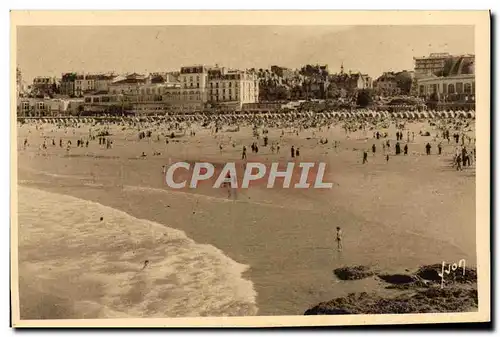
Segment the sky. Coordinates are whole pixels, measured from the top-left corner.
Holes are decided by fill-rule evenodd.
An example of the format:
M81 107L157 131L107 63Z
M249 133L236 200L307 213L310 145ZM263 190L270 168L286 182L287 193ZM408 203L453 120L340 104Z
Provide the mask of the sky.
M328 64L330 72L339 72L342 62L345 70L360 71L376 78L386 71L412 70L414 66L413 56L425 56L433 52L448 52L452 54L474 53L474 26L331 26L22 26L17 28L17 63L26 82L30 83L35 76L59 76L66 71L93 73L113 71L117 73L137 72L142 73L179 70L181 66L196 64L216 65L239 69L254 68L269 68L272 64L296 69L306 64Z

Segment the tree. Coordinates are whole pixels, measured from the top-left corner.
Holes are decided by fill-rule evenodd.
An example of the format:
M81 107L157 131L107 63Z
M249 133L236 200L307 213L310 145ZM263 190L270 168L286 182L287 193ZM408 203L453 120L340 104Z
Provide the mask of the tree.
M78 115L79 116L81 116L84 111L84 107L83 105L79 105L77 109Z
M360 90L357 95L356 104L361 107L365 107L369 106L372 102L372 99L371 94L368 90L364 89L362 90Z
M433 110L436 109L438 104L440 100L439 94L437 92L433 92L429 97L429 98L426 103L426 104L428 108Z
M396 73L395 79L398 87L401 91L402 94L407 95L409 94L412 86L413 81L411 75L406 71L404 71L397 74Z

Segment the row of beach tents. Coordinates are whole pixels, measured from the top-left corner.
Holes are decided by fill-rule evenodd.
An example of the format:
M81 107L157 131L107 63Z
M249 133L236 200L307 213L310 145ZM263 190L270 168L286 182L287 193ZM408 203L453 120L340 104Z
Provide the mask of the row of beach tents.
M400 118L404 119L431 118L475 118L475 111L410 111L398 112L363 110L354 112L311 112L284 112L254 114L252 113L227 114L218 115L212 114L208 115L201 113L176 115L178 114L169 114L153 116L138 116L130 117L110 116L75 118L26 118L25 121L30 120L40 123L67 124L65 125L82 123L91 124L109 121L128 123L133 122L141 123L146 122L171 121L204 121L208 120L215 121L221 121L257 119L286 119L309 118L352 118L361 117L384 118Z

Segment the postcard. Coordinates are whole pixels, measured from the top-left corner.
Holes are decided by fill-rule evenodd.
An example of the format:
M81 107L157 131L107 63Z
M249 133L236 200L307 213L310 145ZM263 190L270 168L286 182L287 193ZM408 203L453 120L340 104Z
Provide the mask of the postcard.
M11 11L11 144L12 148L11 289L13 327L251 327L490 322L490 13L486 11Z

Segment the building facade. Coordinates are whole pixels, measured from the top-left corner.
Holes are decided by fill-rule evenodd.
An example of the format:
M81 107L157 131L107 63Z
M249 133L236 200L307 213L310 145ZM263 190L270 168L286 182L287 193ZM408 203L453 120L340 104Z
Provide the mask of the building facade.
M170 111L175 112L186 112L201 111L212 108L219 110L223 109L240 110L244 104L259 102L259 87L257 75L251 72L214 67L200 66L192 66L182 67L178 73L151 73L147 77L136 73L122 76L63 74L62 91L68 95L84 96L84 107L85 113L108 113L115 114L126 113L149 114L163 114Z
M200 110L204 108L206 103L208 100L208 93L207 89L208 85L208 75L209 67L202 65L198 65L192 66L181 67L179 77L180 91L179 89L180 96L179 98L183 105L184 110Z
M84 103L83 99L49 99L27 98L18 99L17 106L17 116L24 117L52 117L72 115L76 115L82 111Z
M111 74L95 74L97 75L92 75L88 76L94 81L94 91L97 93L107 93L109 92L109 88L113 80L116 76Z
M89 75L77 75L76 80L75 78L74 89L75 95L79 97L89 93L95 91L95 81L93 76Z
M258 102L259 96L259 82L256 74L245 71L235 70L227 70L223 68L215 68L210 70L209 69L208 82L208 100L212 106L240 110L244 104Z
M442 73L447 71L447 68L452 68L454 63L458 62L468 64L474 64L475 59L475 55L461 55L455 56L448 53L432 53L428 56L422 57L414 57L415 67L415 78L423 78Z
M54 77L35 77L32 84L31 89L32 93L36 95L50 95L56 93L58 90L59 85L58 80Z
M139 95L140 88L147 83L145 76L138 74L134 73L129 75L116 77L108 86L108 92L111 94L135 95Z
M374 85L374 89L380 94L384 96L392 96L401 94L401 89L399 88L397 79L395 73L389 72L385 72L375 81Z
M367 74L363 74L360 72L351 72L345 73L343 65L341 65L340 72L329 76L329 82L331 83L332 87L338 90L343 90L347 92L351 92L359 90L368 89L373 89L373 79Z
M432 77L418 80L418 92L419 96L426 99L430 99L432 94L436 94L439 101L444 102L475 102L475 76L470 74L466 74L462 75L458 75L445 77Z
M75 81L77 77L77 73L64 73L61 78L60 89L60 93L63 95L70 96L74 96L75 94Z

